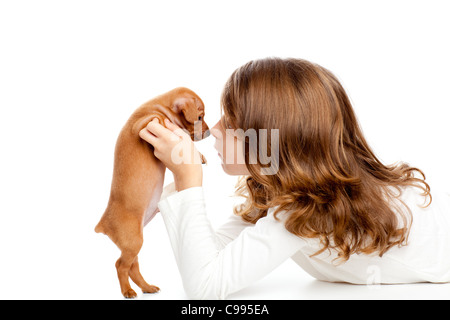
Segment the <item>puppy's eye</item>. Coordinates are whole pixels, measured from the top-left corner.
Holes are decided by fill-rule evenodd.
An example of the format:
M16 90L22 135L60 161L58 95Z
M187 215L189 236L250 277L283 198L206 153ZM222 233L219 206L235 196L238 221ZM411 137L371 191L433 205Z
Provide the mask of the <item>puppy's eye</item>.
M199 116L198 119L200 122L202 120L202 116Z

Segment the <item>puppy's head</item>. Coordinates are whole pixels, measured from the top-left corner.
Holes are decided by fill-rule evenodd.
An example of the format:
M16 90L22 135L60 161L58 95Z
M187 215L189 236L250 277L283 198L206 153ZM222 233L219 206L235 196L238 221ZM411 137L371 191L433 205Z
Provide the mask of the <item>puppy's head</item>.
M196 141L201 140L209 135L209 128L204 120L205 110L203 102L192 90L185 88L177 88L174 92L174 97L172 103L172 111L176 114L186 130L188 131L191 136L192 140Z

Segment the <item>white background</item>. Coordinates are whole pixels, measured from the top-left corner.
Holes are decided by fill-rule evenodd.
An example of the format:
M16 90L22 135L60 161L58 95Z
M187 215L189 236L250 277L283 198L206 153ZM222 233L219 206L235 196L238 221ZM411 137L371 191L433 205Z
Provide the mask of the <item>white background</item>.
M233 70L250 60L271 56L304 58L320 64L334 72L347 90L367 139L381 160L388 164L403 160L422 169L434 187L448 189L450 156L449 145L450 8L447 1L136 1L0 1L0 299L122 299L114 266L120 252L107 237L94 233L93 229L104 210L109 196L115 140L122 126L135 108L152 97L178 86L188 86L201 96L206 106L206 121L212 126L219 118L219 100L223 85ZM411 285L372 287L325 283L314 280L292 262L288 261L270 275L229 298L240 299L307 299L450 298L450 285L417 284ZM161 216L157 216L145 230L145 243L140 255L141 271L149 282L162 288L160 294L139 296L144 299L186 299ZM196 144L209 160L204 172L204 182L211 220L216 226L231 212L235 177L225 176L212 146L215 139L211 137ZM173 178L168 172L166 184Z

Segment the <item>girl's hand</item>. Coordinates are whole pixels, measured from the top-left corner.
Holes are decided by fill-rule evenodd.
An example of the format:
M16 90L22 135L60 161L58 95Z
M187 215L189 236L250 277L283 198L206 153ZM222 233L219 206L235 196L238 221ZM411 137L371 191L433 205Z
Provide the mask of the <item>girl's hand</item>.
M159 123L158 119L155 118L143 129L139 133L140 137L149 143L154 147L154 154L169 170L173 172L175 185L177 192L191 187L202 185L202 174L201 157L189 135L176 125L165 118L166 128Z

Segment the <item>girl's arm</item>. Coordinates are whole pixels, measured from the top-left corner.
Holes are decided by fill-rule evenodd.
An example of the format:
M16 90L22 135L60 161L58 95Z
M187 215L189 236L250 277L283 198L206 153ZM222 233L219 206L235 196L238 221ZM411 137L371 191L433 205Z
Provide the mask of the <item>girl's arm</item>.
M226 245L237 237L243 229L254 226L254 224L245 221L240 217L234 214L231 214L224 224L221 225L216 231L216 235L221 249L226 246ZM161 201L165 199L165 198L176 193L175 183L171 183L164 187L160 200Z
M244 228L235 239L224 246L224 235L228 234L229 241L233 236L232 224L222 230L221 236L214 231L206 214L204 197L202 187L192 187L171 195L160 201L158 205L164 220L182 279L185 290L189 297L195 299L224 299L231 293L235 292L247 286L266 275L290 257L306 243L302 239L290 233L285 229L283 219L279 221L275 220L271 209L266 217L260 219L255 225ZM236 224L238 230L242 225Z
M246 228L241 232L243 226L234 222L221 229L220 234L214 231L207 217L202 185L202 168L199 154L189 136L174 124L165 121L166 129L155 121L151 121L140 133L141 138L153 145L155 156L164 163L167 168L173 172L176 190L180 192L168 196L159 202L159 208L164 220L186 292L190 298L201 299L223 299L231 293L241 289L261 278L290 257L304 245L304 241L286 230L283 221L275 220L271 211L254 225Z

